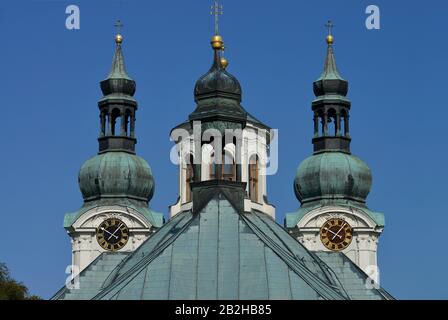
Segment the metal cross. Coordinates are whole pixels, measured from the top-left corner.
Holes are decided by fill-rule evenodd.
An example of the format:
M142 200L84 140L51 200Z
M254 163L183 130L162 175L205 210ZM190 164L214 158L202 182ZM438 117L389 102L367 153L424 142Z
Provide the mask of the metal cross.
M117 20L117 21L114 26L116 27L117 31L118 35L119 34L122 27L124 26L122 22L120 21L122 20Z
M223 8L222 4L219 4L219 0L214 0L214 5L211 6L212 12L211 10L211 15L214 15L215 23L215 35L218 35L219 33L219 15L222 15L223 13Z
M328 35L332 35L332 30L334 26L331 20L329 20L325 26L326 27L328 28Z

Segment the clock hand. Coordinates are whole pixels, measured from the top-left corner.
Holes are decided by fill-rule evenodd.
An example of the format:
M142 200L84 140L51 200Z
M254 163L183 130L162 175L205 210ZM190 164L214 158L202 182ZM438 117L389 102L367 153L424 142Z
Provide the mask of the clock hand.
M110 235L108 239L109 240L113 235L116 239L119 238L107 230L103 227L100 228L100 229L106 232Z
M344 223L340 229L338 231L333 237L332 240L339 234L341 230L345 227L346 223ZM340 237L341 239L341 236Z
M327 228L323 228L328 231L334 235L336 236L337 235L341 240L342 236L338 235L334 232L331 230Z
M121 227L123 224L122 222L112 234L114 236L116 237L114 238L118 239L118 236L115 236L115 234Z

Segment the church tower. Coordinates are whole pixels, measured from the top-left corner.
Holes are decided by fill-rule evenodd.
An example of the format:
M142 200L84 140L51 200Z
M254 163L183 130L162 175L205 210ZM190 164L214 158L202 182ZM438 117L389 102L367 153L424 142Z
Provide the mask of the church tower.
M275 218L275 207L268 203L267 197L266 172L268 165L268 151L271 138L271 129L248 113L242 106L242 91L239 81L227 71L228 62L224 55L225 46L222 38L218 32L218 19L222 6L215 1L214 11L215 19L215 33L211 40L211 44L213 51L213 59L212 66L206 74L199 78L194 87L194 93L196 108L189 116L188 120L174 128L171 132L171 137L176 143L178 153L179 171L179 197L176 203L170 207L170 218L181 212L192 208L193 200L191 186L193 182L216 180L244 182L245 186L244 211L257 210Z
M100 83L104 97L98 102L100 114L99 151L97 155L86 161L80 170L78 180L84 203L81 209L74 213L66 214L64 220L64 226L72 240L72 264L75 268L72 273L80 272L103 252L132 252L153 233L154 229L160 227L163 223L163 215L152 211L148 206L154 192L154 182L151 170L146 161L135 154L135 145L137 141L135 135L135 119L137 107L137 101L133 98L136 88L136 83L126 72L122 50L123 37L118 33L115 38L116 47L112 65L112 69L107 78Z
M314 148L314 154L302 162L298 168L294 183L295 193L302 206L297 212L286 215L285 224L292 234L308 249L312 251L341 251L369 275L373 277L378 276L377 263L377 249L378 239L384 227L384 218L383 214L371 211L366 205L366 199L371 189L372 177L369 167L360 159L351 154L350 145L351 140L349 128L349 120L351 104L347 98L348 82L342 78L337 68L334 53L331 31L332 25L330 21L328 25L330 31L327 37L327 53L323 71L320 77L312 84L316 98L312 103L312 109L314 116L314 135L312 141Z
M180 165L180 200L170 208L171 217L167 222L134 251L126 255L114 254L103 254L88 267L79 277L79 289L62 288L51 299L136 300L310 300L391 299L390 295L379 287L369 286L370 278L341 252L325 252L313 253L289 234L287 230L274 221L274 207L267 202L265 169L268 156L268 147L272 138L269 128L253 117L241 106L242 90L238 80L227 71L228 62L223 56L224 43L215 26L215 34L211 40L213 60L211 69L196 82L194 93L196 107L187 120L172 130L171 136L176 143ZM342 201L328 206L337 207L341 219L350 220L349 212L355 208L360 213L353 213L353 219L368 219L365 206ZM110 266L110 258L121 259L108 272L103 268L106 263ZM215 1L215 22L221 6ZM333 153L350 156L348 150L338 151ZM315 197L308 193L302 198L306 201ZM359 227L350 219L351 226Z

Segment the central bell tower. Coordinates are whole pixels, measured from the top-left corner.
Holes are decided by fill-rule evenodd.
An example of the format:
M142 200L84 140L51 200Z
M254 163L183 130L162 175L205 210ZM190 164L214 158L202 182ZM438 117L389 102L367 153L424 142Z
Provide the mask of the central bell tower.
M257 210L275 218L275 207L268 203L267 196L266 177L269 147L272 137L270 128L249 114L242 106L242 88L237 78L228 72L229 61L224 57L225 46L223 39L218 30L218 18L223 7L216 0L213 13L215 17L215 32L210 41L213 52L212 64L208 72L198 79L194 88L194 95L196 106L195 110L189 115L188 120L175 127L171 132L171 137L176 143L179 166L179 197L176 203L170 207L170 217L192 208L193 203L191 186L193 182L198 182L212 180L223 180L241 182L245 183L245 189L244 210L248 212L252 210Z

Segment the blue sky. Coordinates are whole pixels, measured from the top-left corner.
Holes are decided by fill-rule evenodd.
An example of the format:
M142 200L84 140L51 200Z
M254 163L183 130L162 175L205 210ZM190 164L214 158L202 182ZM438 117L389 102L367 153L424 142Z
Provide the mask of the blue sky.
M312 1L226 0L220 27L227 47L226 55L230 61L229 71L238 77L244 90L243 104L249 112L279 131L279 172L268 178L268 198L277 208L277 221L282 223L284 214L298 208L299 204L293 193L292 183L297 165L312 152L312 83L321 73L326 48L324 23L329 19L334 20L335 52L340 73L350 82L352 151L369 165L373 173L373 187L368 200L369 207L386 215L386 228L380 239L379 252L382 286L399 299L448 299L446 232L448 214L444 201L448 198L447 135L448 106L445 101L448 45L446 40L445 15L448 5L445 1L328 0ZM62 286L66 278L65 269L71 260L70 241L62 226L64 214L78 209L83 204L77 181L78 171L84 161L97 153L99 83L110 70L114 47L114 21L120 18L124 23L124 51L128 72L137 82L137 96L140 106L137 115L137 153L149 162L156 178L156 193L150 205L156 210L167 213L167 207L177 200L177 168L169 161L169 130L184 120L194 107L193 86L198 77L209 69L212 57L209 41L212 31L212 19L209 14L210 1L78 0L12 0L0 2L0 27L2 31L0 50L0 81L2 125L0 197L1 203L0 261L7 263L16 279L24 282L33 293L48 298ZM65 27L65 7L70 4L80 5L82 29L69 31ZM381 10L381 30L366 30L364 9L370 4L377 4Z

